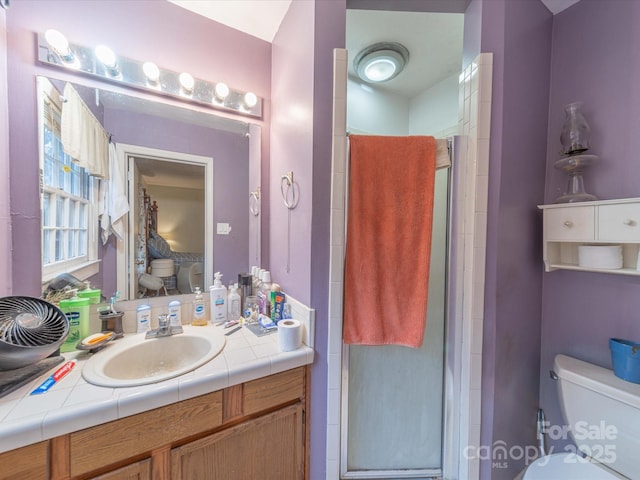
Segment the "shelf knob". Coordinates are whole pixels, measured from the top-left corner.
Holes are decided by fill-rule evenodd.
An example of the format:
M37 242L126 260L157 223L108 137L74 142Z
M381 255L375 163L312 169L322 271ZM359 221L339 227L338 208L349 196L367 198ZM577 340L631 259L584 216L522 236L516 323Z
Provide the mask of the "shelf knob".
M573 222L569 221L571 220L567 220L564 222L564 226L568 228L571 228L573 226Z
M632 226L636 224L637 223L633 220L631 219L627 219L623 221L623 224L628 226Z

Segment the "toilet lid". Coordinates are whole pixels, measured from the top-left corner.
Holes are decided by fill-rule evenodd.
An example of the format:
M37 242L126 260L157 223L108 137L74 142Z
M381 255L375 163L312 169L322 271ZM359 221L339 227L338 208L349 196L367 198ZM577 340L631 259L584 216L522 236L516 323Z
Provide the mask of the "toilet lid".
M615 480L625 478L614 473L604 468L586 460L575 454L555 454L546 456L538 459L528 467L522 480Z

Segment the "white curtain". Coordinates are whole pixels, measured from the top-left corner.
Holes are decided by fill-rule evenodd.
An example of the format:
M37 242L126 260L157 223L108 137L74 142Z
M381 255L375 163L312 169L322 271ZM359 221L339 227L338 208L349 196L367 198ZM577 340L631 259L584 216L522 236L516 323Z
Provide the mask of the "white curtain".
M70 155L77 164L83 167L92 175L104 179L109 179L109 156L108 152L109 138L107 133L71 84L66 83L63 95L65 99L62 107L61 120L61 142L66 153Z

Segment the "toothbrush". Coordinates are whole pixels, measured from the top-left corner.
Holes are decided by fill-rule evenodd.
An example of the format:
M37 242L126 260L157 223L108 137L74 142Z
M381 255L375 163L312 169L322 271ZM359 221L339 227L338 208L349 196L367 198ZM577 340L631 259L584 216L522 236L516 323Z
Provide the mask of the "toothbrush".
M120 292L118 291L116 291L114 295L110 299L110 308L112 313L114 314L118 313L117 312L115 308L115 304L119 298L120 296Z

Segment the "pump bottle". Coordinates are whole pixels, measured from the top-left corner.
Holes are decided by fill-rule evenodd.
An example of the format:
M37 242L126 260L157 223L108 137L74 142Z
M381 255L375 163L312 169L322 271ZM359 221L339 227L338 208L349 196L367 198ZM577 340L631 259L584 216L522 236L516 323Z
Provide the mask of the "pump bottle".
M193 302L193 315L191 324L195 326L204 326L209 325L206 316L206 311L204 299L199 287L195 287L195 294Z
M227 318L227 289L222 283L222 273L216 271L215 276L214 285L209 288L210 293L211 319L212 323L217 324L226 322Z

